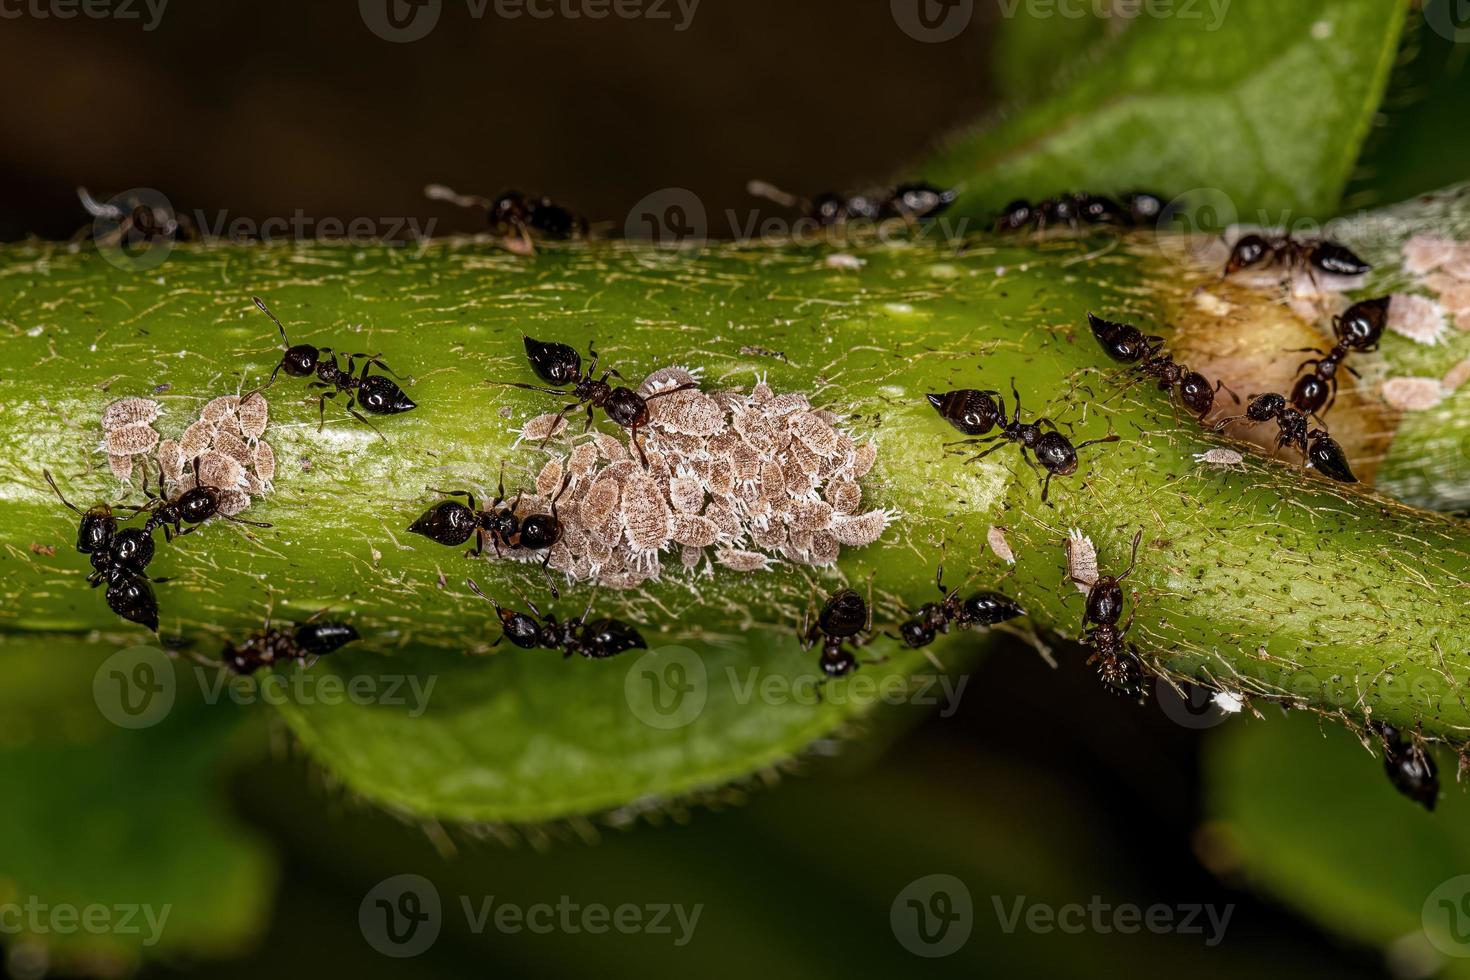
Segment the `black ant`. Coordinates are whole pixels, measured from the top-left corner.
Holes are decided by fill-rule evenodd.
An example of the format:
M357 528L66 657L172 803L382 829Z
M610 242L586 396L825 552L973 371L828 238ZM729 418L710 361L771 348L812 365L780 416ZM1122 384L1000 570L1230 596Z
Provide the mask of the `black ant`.
M126 620L143 625L156 633L158 626L158 605L145 571L155 554L155 546L150 532L144 528L119 528L119 522L110 505L100 503L84 512L64 498L49 470L42 470L45 478L64 505L82 518L78 531L77 550L89 556L93 570L87 580L93 588L106 583L105 599L110 609ZM137 513L141 508L132 508Z
M1168 391L1177 387L1180 398L1188 408L1202 418L1212 409L1216 393L1223 389L1239 400L1220 380L1213 387L1204 376L1175 361L1163 348L1163 338L1156 336L1147 336L1130 324L1105 320L1089 312L1088 319L1093 334L1108 356L1117 362L1135 365L1139 373L1156 379L1160 390Z
M281 662L294 660L304 668L310 667L318 659L361 637L356 629L349 624L315 621L322 613L318 612L304 622L287 627L273 626L268 615L261 629L251 634L239 644L226 644L222 651L222 660L228 669L239 675L249 675L262 668L268 669Z
M502 624L503 634L491 646L498 645L504 638L523 649L539 648L561 650L565 659L575 654L592 659L605 659L635 648L647 649L647 644L636 628L617 619L605 618L588 622L592 604L591 598L582 615L559 622L553 614L542 615L534 603L530 603L532 615L505 609L485 594L472 579L466 579L466 584L476 595L492 604Z
M1299 240L1288 235L1269 236L1253 233L1242 236L1232 247L1223 275L1228 276L1240 271L1274 263L1281 263L1292 269L1305 268L1315 277L1316 271L1339 276L1358 276L1370 271L1372 267L1343 244L1325 239Z
M480 556L483 552L484 539L488 536L498 557L502 548L511 549L519 548L547 552L542 564L544 571L550 559L550 550L562 537L563 529L557 514L557 501L570 483L570 473L550 501L550 514L535 514L522 518L515 513L522 493L506 506L502 469L496 497L486 510L478 510L473 492L467 491L447 491L429 488L432 492L447 496L463 496L468 505L446 500L427 511L406 529L443 545L459 546L475 535L476 545L467 555ZM553 598L560 597L548 573L548 580Z
M871 630L871 613L869 603L857 592L849 588L844 588L832 594L825 602L815 623L808 625L805 618L799 635L803 650L809 650L819 642L823 645L819 663L822 672L829 678L841 677L858 669L859 665L855 655L844 647L849 642L858 646L868 643L871 637L863 635Z
M933 643L938 633L948 633L951 625L959 629L969 629L979 626L992 626L1025 614L1025 610L1012 599L998 592L980 591L961 602L958 589L947 591L942 581L943 569L942 563L937 569L935 583L943 597L939 603L924 603L914 617L899 625L898 636L905 645L911 648L925 647Z
M602 408L610 420L622 427L630 429L630 437L646 470L648 461L638 437L638 429L649 421L648 402L699 386L690 382L645 397L630 388L606 384L609 377L623 378L616 370L606 369L599 378L594 379L599 355L589 342L591 364L585 374L581 368L581 357L573 347L555 342L543 342L524 336L524 345L533 371L552 388L516 382L488 382L494 384L553 394L569 395L576 400L562 409L553 423L543 444L556 432L559 420L581 405L586 407L587 420L586 427L590 429L594 419L594 408ZM573 385L571 392L560 391L567 385Z
M906 183L877 195L869 194L844 195L826 191L810 199L787 193L763 181L752 181L747 186L748 192L783 206L800 210L806 218L820 227L835 227L850 221L863 220L876 222L891 218L898 218L910 223L934 217L946 210L958 197L954 189L943 189L924 182Z
M1050 225L1065 225L1075 230L1082 224L1134 227L1155 224L1164 211L1164 202L1156 195L1144 191L1124 194L1121 203L1104 195L1085 193L1068 194L1042 200L1034 204L1024 199L1011 202L1000 213L994 225L996 232L1012 232L1031 227L1039 231Z
M1370 722L1369 727L1378 733L1383 742L1385 771L1391 783L1401 794L1425 807L1429 812L1434 810L1440 790L1436 765L1431 755L1416 741L1404 742L1395 726L1380 722Z
M1245 420L1254 424L1275 421L1279 431L1276 447L1292 446L1304 455L1304 466L1316 469L1333 480L1346 483L1357 483L1342 448L1323 429L1311 428L1306 414L1290 406L1284 396L1273 392L1254 396L1243 416L1222 419L1216 426L1217 430L1233 422Z
M418 406L392 380L381 375L369 376L368 371L371 366L393 373L377 356L359 353L346 354L347 364L345 371L338 364L338 355L330 348L318 348L309 344L291 345L284 326L259 297L253 297L255 305L277 325L286 348L283 358L272 372L268 381L260 390L271 387L282 370L292 377L309 377L314 373L318 380L309 383L311 388L334 389L324 392L319 399L319 432L324 424L325 401L343 392L348 393L347 412L381 436L375 425L351 407L354 399L364 411L378 415L391 415L409 411ZM357 359L365 359L360 375L354 376Z
M430 185L425 190L426 196L462 207L484 209L490 229L502 239L518 238L527 250L533 250L535 237L550 240L569 240L585 238L590 228L586 218L544 196L527 194L515 189L504 191L492 200L476 195L461 195L442 185Z
M142 531L148 534L161 527L164 531L166 540L194 532L199 524L217 515L235 523L261 528L273 527L269 523L246 520L220 512L221 492L218 488L198 483L200 461L196 458L193 462L195 485L171 500L149 489L146 465L144 469L143 490L150 503L139 509L150 511ZM185 529L184 524L192 525Z
M1123 607L1123 592L1120 584L1133 571L1142 534L1141 529L1133 538L1131 563L1122 574L1115 577L1100 577L1089 586L1082 622L1081 642L1093 651L1086 664L1097 664L1098 677L1110 692L1141 701L1147 696L1142 684L1143 669L1137 654L1125 638L1133 622L1133 611L1120 628L1118 623ZM1073 575L1072 580L1083 585L1089 585Z
M1311 366L1311 370L1299 378L1293 388L1290 400L1293 407L1302 413L1321 417L1335 401L1338 386L1337 371L1351 351L1370 352L1377 349L1384 329L1390 296L1356 302L1342 314L1333 318L1334 333L1338 341L1331 350L1325 352L1315 348L1303 348L1296 351L1321 354L1322 358L1305 360L1296 369ZM1358 376L1353 368L1347 367L1348 371Z
M996 422L1001 427L994 436L963 440L949 445L983 444L993 442L997 443L971 457L966 461L973 463L1002 448L1011 441L1019 445L1022 459L1035 470L1029 454L1034 453L1037 460L1046 471L1041 498L1044 503L1048 498L1050 479L1054 476L1068 476L1076 472L1078 467L1077 450L1095 444L1118 441L1120 437L1115 433L1074 446L1069 439L1061 434L1052 420L1041 416L1031 423L1021 423L1021 400L1013 377L1011 384L1015 407L1011 420L1006 423L1003 396L996 396L998 412ZM1043 427L1049 427L1051 431L1043 431ZM988 398L984 393L976 393ZM931 404L935 401L930 395Z

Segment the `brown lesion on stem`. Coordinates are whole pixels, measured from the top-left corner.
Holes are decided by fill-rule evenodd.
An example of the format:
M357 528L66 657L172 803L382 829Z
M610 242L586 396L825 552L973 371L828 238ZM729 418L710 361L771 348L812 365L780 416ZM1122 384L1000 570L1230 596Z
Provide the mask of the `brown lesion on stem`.
M1243 413L1252 395L1275 391L1289 398L1295 381L1305 372L1302 362L1322 355L1297 351L1305 347L1327 351L1332 347L1331 318L1350 302L1345 294L1324 291L1313 300L1289 301L1289 284L1264 285L1221 278L1219 267L1195 259L1214 255L1206 250L1182 258L1172 254L1165 259L1157 281L1164 284L1156 294L1162 308L1162 322L1170 353L1212 381L1222 381L1240 397L1239 405L1223 391L1205 421L1206 426ZM1359 481L1372 485L1397 433L1403 414L1388 407L1376 392L1376 373L1382 369L1372 354L1351 354L1345 363L1363 374L1362 380L1343 368L1338 371L1338 394L1323 420L1311 419L1314 426L1327 429L1344 450ZM1275 447L1279 430L1274 423L1251 424L1248 420L1229 424L1224 432L1293 464L1303 462L1297 449ZM1302 314L1314 311L1311 322Z

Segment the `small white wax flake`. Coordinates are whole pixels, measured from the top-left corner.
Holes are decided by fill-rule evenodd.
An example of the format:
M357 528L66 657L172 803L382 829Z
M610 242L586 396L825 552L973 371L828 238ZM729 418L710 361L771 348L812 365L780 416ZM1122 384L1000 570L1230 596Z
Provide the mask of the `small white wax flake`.
M1391 407L1401 411L1423 411L1434 407L1444 398L1444 392L1439 379L1419 377L1403 377L1386 380L1381 387L1381 393L1385 401Z
M1235 714L1241 711L1244 704L1243 700L1238 694L1221 691L1214 694L1212 700L1216 707L1227 714Z
M827 256L824 261L824 265L829 268L844 270L859 270L866 264L866 260L847 253L834 253Z
M1213 468L1222 470L1243 467L1243 455L1236 450L1216 447L1201 453L1194 454L1193 458L1196 462L1208 465Z
M1447 326L1444 310L1439 303L1426 297L1413 294L1395 294L1390 304L1387 325L1389 330L1422 344L1433 345L1439 342Z
M1329 39L1334 34L1334 26L1331 21L1325 20L1318 20L1312 24L1310 31L1313 39L1320 41Z
M1403 246L1404 262L1404 270L1415 275L1422 275L1441 267L1456 257L1457 245L1455 241L1443 237L1424 234L1416 234L1408 239Z
M1088 536L1077 528L1072 528L1065 545L1068 576L1080 592L1087 593L1098 578L1097 558L1095 547Z
M905 303L891 302L884 305L884 309L891 314L900 315L909 315L914 313L914 308L911 304Z
M1195 303L1198 309L1207 314L1218 317L1228 316L1235 309L1232 304L1209 292L1198 292L1195 297Z
M987 531L987 541L992 551L1004 561L1010 564L1015 564L1015 556L1007 541L1003 528L991 525Z

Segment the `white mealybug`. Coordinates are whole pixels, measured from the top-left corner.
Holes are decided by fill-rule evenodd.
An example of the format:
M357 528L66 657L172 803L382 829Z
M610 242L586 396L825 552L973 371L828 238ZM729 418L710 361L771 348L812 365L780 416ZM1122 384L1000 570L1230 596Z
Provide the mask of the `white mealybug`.
M987 529L987 542L993 553L998 557L1009 564L1015 564L1015 556L1006 538L1003 528L992 525Z
M157 431L146 425L128 425L121 428L110 429L106 431L102 447L109 456L127 456L149 452L159 443L160 437Z
M126 397L111 403L104 409L101 422L103 430L111 430L136 425L148 425L157 419L163 412L162 406L156 401L140 397Z
M1207 465L1219 470L1234 469L1244 470L1244 456L1236 450L1220 447L1216 447L1200 453L1194 454L1193 458L1196 462Z
M1065 544L1068 576L1078 590L1084 594L1088 593L1099 577L1096 550L1090 538L1077 528L1072 528Z

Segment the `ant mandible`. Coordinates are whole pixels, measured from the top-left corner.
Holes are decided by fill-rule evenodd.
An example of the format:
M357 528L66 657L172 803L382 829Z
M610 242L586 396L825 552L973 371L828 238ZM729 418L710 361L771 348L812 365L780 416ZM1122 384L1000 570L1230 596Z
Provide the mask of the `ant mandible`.
M647 649L647 644L636 628L617 619L607 618L587 622L595 595L581 615L559 622L553 614L542 615L534 602L529 602L533 615L506 609L485 594L473 579L466 579L466 583L475 595L493 604L502 625L502 636L491 645L496 646L505 638L521 649L545 648L562 651L565 659L577 654L590 659L605 659L635 648Z
M1024 609L1010 597L995 591L981 591L960 602L959 589L947 590L943 584L943 564L937 566L935 583L943 598L939 603L924 603L914 617L899 625L898 637L906 646L917 649L932 644L938 633L948 633L951 625L961 629L969 629L978 626L992 626L1025 614Z
M1142 685L1142 665L1131 645L1124 640L1133 622L1132 610L1122 626L1117 625L1123 609L1122 581L1133 571L1142 534L1141 529L1133 538L1131 563L1122 574L1115 577L1100 577L1089 587L1083 616L1081 642L1093 651L1086 664L1097 663L1098 678L1110 692L1142 701L1146 694ZM1089 584L1071 574L1072 581L1085 585ZM1136 604L1137 592L1133 594Z
M1333 318L1333 327L1337 342L1328 352L1312 347L1294 351L1321 354L1320 358L1307 360L1298 365L1297 370L1310 366L1311 370L1300 377L1294 385L1290 399L1293 407L1302 413L1321 417L1335 401L1338 388L1337 371L1351 351L1370 352L1377 349L1385 326L1390 296L1356 302L1342 314ZM1347 370L1357 376L1357 372L1348 365Z
M1050 479L1054 476L1069 476L1078 470L1077 450L1095 444L1118 441L1120 437L1115 433L1074 446L1069 439L1061 434L1052 420L1041 416L1031 423L1021 423L1021 400L1013 377L1011 385L1014 401L1014 410L1010 421L1006 423L1003 396L997 396L997 415L995 423L1001 426L995 435L964 440L948 445L958 445L996 443L988 448L970 457L967 462L974 463L1012 442L1019 446L1022 459L1035 470L1029 454L1034 453L1037 460L1046 471L1041 498L1044 503L1048 498ZM982 392L975 392L985 397L990 397ZM1043 431L1043 427L1049 427L1051 431ZM934 404L934 395L929 400Z
M638 429L649 422L648 402L699 386L695 382L686 383L646 396L626 387L606 384L609 377L623 378L616 370L605 369L600 378L594 378L599 356L590 342L589 351L592 361L586 372L582 372L581 357L573 347L557 342L545 342L524 336L524 345L532 369L549 387L516 382L487 382L493 384L553 394L569 395L576 400L560 411L543 444L556 432L559 420L580 406L585 406L589 430L594 420L594 408L602 408L610 420L622 427L630 429L630 437L646 470L649 462L638 438ZM570 393L559 390L572 384Z
M409 411L418 406L393 381L381 375L371 376L367 372L372 365L393 374L379 356L360 353L346 354L347 364L345 371L338 364L338 355L329 347L320 348L307 344L291 345L284 326L259 297L253 297L254 304L276 324L286 348L281 361L272 372L268 381L258 391L269 388L282 370L292 377L308 377L315 373L318 380L311 382L309 387L327 389L319 398L319 432L324 425L325 400L347 392L347 412L383 438L377 427L352 407L353 401L365 411L377 415L392 415ZM354 376L357 359L365 359L360 375ZM242 402L251 396L242 396Z

